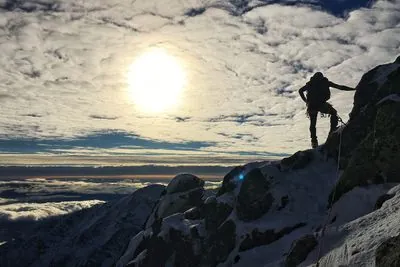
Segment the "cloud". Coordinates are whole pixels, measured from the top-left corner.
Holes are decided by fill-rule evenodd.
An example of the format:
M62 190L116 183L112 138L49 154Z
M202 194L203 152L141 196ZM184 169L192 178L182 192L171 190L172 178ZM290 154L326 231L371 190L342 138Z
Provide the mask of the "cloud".
M141 144L146 149L152 149L156 143L161 149L174 150L181 146L194 151L194 160L199 152L214 152L222 158L210 157L212 161L223 161L227 152L236 153L236 158L242 158L242 152L252 152L255 158L261 155L289 153L309 147L308 119L304 115L304 105L296 92L315 71L323 71L332 81L355 86L363 73L376 65L392 61L398 54L400 42L399 26L400 20L400 1L378 1L369 8L359 8L359 1L334 1L335 9L330 1L302 1L299 7L295 1L266 1L262 3L255 1L143 1L2 1L0 5L0 48L2 52L0 59L0 102L0 136L4 141L0 148L17 145L14 141L29 138L55 141L50 145L65 144L62 140L88 141L88 147L98 132L122 132L147 141ZM128 89L126 73L134 58L150 47L162 47L181 61L187 73L189 82L183 93L179 106L165 114L147 114L137 109ZM332 103L345 120L352 106L353 92L332 91ZM327 136L329 120L318 120L318 136ZM183 159L182 155L170 158L178 161ZM33 116L21 116L21 114L37 114Z
M104 201L94 200L88 201L74 201L51 203L22 203L6 205L0 205L0 221L36 220L38 220L50 217L63 215L77 211L83 209L89 208L95 205L104 203Z
M41 178L33 179L0 181L0 222L4 221L31 220L39 220L49 217L63 215L110 201L131 193L154 182L159 183L163 183L157 180L142 180L120 179L104 178L99 177L92 179L88 178L62 179L45 179Z
M93 119L108 120L115 120L119 118L117 117L111 117L99 115L90 115L89 117Z
M60 179L45 179L41 178L20 180L16 180L0 181L0 222L24 220L24 221L37 220L55 216L63 215L104 203L110 200L117 199L123 195L130 194L136 190L149 185L155 182L166 185L169 180L145 179L138 180L124 179L101 178ZM210 190L216 190L220 185L222 180L205 180L205 189ZM170 178L174 177L171 174Z
M133 181L130 179L102 179L100 176L99 179L54 179L32 179L20 180L0 181L0 196L3 198L7 198L20 199L20 201L31 202L38 202L50 200L56 201L69 199L74 200L78 199L83 200L91 200L95 199L106 200L110 198L114 198L119 195L124 195L129 194L140 188L144 187L150 184L151 181ZM99 186L100 182L102 186Z

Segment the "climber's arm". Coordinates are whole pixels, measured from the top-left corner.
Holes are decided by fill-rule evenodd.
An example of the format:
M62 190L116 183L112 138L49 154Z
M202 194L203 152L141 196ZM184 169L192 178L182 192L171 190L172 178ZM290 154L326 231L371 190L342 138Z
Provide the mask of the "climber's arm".
M348 87L343 85L339 85L332 82L329 82L329 87L335 88L340 90L347 91L353 91L356 89L354 88Z
M303 87L298 90L300 91L298 91L302 99L305 103L307 103L307 99L305 95L304 94L304 93L307 89L307 85L303 86Z

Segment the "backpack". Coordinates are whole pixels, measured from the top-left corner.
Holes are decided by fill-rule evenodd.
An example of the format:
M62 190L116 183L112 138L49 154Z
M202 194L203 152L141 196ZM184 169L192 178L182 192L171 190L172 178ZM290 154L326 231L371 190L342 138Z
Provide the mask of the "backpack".
M314 105L318 105L324 103L328 100L330 99L329 81L326 77L322 77L320 78L311 78L309 82L307 84L308 89L307 90L307 99L309 104Z

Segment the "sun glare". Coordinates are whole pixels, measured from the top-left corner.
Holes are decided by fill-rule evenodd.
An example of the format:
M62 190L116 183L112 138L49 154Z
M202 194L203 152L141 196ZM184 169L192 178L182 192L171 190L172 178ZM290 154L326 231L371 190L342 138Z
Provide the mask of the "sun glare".
M185 73L179 61L162 49L153 49L139 56L132 64L129 68L128 77L128 83L133 100L139 109L146 112L159 112L164 111L169 108L175 107L178 103L186 81Z

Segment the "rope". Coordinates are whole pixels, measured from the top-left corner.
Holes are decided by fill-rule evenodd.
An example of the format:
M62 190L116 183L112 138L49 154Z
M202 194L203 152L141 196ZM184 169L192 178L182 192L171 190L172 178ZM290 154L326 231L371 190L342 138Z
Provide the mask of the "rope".
M343 125L347 126L347 123L344 122L341 117L337 115L338 121L342 123Z
M328 221L331 214L333 205L332 205L335 198L336 192L336 185L339 179L340 163L341 150L342 136L342 132L342 128L339 134L339 144L338 153L337 168L336 175L337 179L336 180L334 189L331 200L330 201L330 206L327 217L322 229L321 234L320 242L318 250L316 266L314 267L319 267L320 265L319 264L322 256L322 252L323 240ZM342 120L340 117L338 117L340 122L345 125L346 125Z

